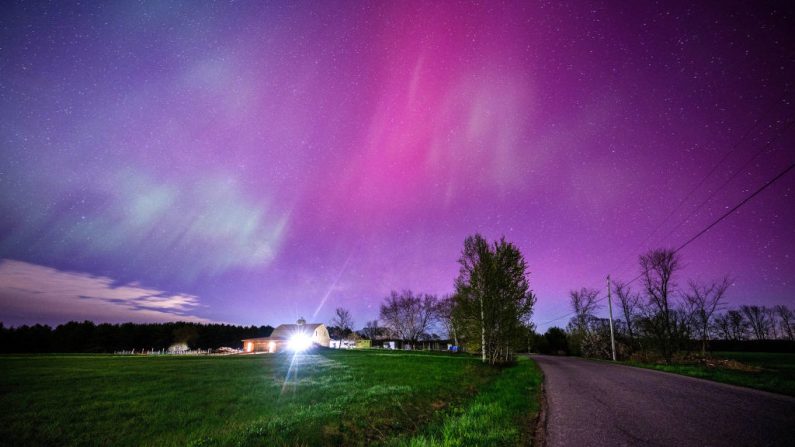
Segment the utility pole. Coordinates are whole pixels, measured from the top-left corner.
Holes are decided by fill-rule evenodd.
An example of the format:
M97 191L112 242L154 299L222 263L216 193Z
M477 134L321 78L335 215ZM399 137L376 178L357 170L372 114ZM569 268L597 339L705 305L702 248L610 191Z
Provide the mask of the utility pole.
M611 286L610 276L608 274L607 279L608 302L609 306L610 330L611 339L612 357L613 361L616 361L616 354L614 334L613 316L612 309Z

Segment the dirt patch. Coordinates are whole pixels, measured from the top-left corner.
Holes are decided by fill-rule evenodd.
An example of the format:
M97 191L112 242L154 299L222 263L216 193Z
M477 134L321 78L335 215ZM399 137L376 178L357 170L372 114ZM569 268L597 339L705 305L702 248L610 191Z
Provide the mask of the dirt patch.
M696 363L707 368L714 369L723 369L748 372L759 372L763 370L760 367L743 363L736 360L712 358L700 358Z
M731 359L718 358L709 356L703 357L701 355L684 353L674 356L671 366L682 365L686 365L697 366L713 370L726 370L748 372L762 372L763 368ZM661 357L647 354L643 355L638 354L631 357L631 360L636 362L659 365L667 365Z
M447 406L446 402L439 400L438 400L431 403L431 408L436 411L444 408Z

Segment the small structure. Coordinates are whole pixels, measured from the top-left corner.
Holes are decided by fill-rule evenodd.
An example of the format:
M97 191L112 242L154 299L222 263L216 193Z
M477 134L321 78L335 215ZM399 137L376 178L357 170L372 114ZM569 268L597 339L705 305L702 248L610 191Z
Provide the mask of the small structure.
M348 338L342 339L331 339L329 347L336 349L367 349L371 348L371 340L367 339L364 339L354 332Z
M250 353L259 352L275 353L286 350L301 351L317 346L328 347L330 342L329 334L325 325L321 323L309 323L308 325L302 317L294 324L282 324L275 328L269 337L265 337L246 339L242 340L244 352Z
M337 340L331 339L329 347L335 349L352 349L356 348L356 342L353 340Z
M376 346L391 350L411 350L434 351L452 351L451 347L454 343L454 340L434 339L415 341L406 340L395 338L385 338L381 340L378 340ZM457 349L456 352L461 349Z

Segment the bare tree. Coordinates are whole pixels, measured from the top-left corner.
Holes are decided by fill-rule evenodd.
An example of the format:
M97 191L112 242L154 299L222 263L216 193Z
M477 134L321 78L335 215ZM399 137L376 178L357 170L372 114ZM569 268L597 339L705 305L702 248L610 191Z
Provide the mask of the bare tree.
M598 308L598 300L599 290L595 289L582 288L579 290L574 290L570 291L570 304L574 313L569 326L574 330L582 333L587 332L588 326L590 322L594 317L594 313Z
M759 340L771 338L775 339L779 338L793 340L795 329L793 325L795 318L792 311L786 305L779 305L771 307L752 305L745 305L736 310L730 310L723 314L715 317L713 328L718 335L727 340L744 340L750 337Z
M636 333L635 322L638 317L641 304L641 298L640 294L633 292L629 285L620 281L613 281L614 290L624 317L627 333L630 340L634 340L637 334Z
M768 334L769 338L774 339L774 340L779 338L778 330L779 326L777 319L778 316L774 308L763 306L763 311L767 314L767 318L769 322L769 329Z
M701 339L701 346L702 356L706 355L706 345L709 337L709 333L714 313L723 306L723 298L729 286L729 279L725 277L721 282L713 282L708 285L702 285L692 281L689 282L689 290L685 296L693 313L693 321L697 331Z
M730 339L735 340L742 340L746 339L749 327L749 323L745 318L742 312L738 310L728 310L727 316L731 333Z
M728 313L722 313L716 315L713 320L712 330L716 337L720 339L729 340L733 339L733 334L732 334L730 318Z
M646 332L656 344L665 361L670 364L674 353L688 337L689 317L688 312L681 307L677 308L674 298L675 286L674 275L681 267L681 260L674 250L666 249L654 249L640 257L641 275L647 296L648 302L644 309L644 315L642 319Z
M795 329L793 325L795 319L795 315L793 315L793 311L789 309L786 305L778 305L774 307L774 308L780 320L780 325L782 332L782 336L789 340L795 340Z
M570 335L570 346L573 354L580 355L589 356L599 349L586 349L586 346L592 347L591 341L594 337L589 337L597 328L595 312L598 308L598 300L599 290L595 289L582 288L579 290L570 290L570 305L574 313L567 326L567 330Z
M740 310L748 322L756 340L764 340L769 338L769 334L771 323L764 307L755 305L742 305Z
M332 325L338 327L342 336L347 336L351 331L354 323L350 313L347 309L341 307L337 307L335 311L335 315L332 320Z
M455 346L459 345L456 327L455 302L455 297L452 295L447 295L440 299L437 305L437 316L442 325L447 333L447 336L453 339Z
M366 323L365 327L362 332L363 332L364 336L371 340L375 340L380 334L380 329L379 325L378 320L371 320Z
M437 308L437 300L434 295L422 294L414 295L409 289L399 293L393 290L380 307L380 319L391 332L401 339L416 343L424 333L426 333L435 320Z

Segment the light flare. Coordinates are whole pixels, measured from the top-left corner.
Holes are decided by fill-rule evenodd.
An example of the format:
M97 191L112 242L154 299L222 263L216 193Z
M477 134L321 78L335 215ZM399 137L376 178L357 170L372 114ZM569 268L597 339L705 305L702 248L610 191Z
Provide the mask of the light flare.
M312 341L311 337L304 333L298 332L291 337L288 342L288 349L296 353L302 352L307 350L312 347Z

